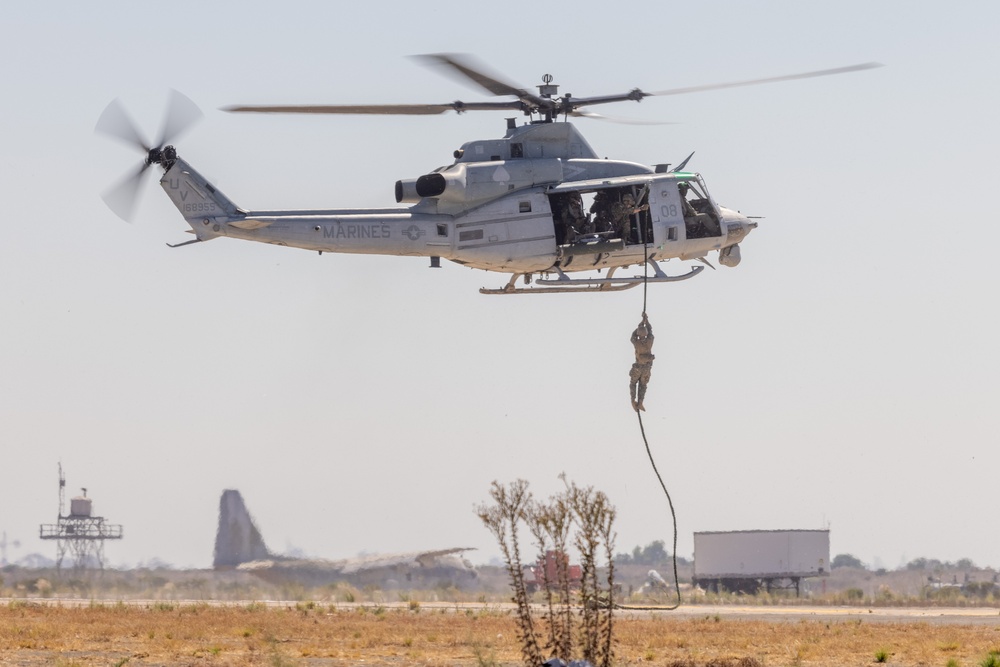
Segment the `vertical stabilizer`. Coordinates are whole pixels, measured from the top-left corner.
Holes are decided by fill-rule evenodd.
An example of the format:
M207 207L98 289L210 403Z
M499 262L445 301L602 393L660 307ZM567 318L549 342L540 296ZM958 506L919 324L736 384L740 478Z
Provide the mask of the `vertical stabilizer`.
M257 527L248 511L238 490L231 489L223 491L220 501L219 520L215 545L213 567L218 568L235 567L241 563L256 560L268 559L270 554Z

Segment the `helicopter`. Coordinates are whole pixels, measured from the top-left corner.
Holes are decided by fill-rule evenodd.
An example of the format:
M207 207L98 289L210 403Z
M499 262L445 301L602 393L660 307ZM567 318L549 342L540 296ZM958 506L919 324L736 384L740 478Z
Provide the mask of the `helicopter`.
M227 237L323 252L429 257L431 268L440 268L442 258L470 268L512 274L505 286L479 289L484 295L625 291L641 284L688 280L710 265L707 254L717 251L719 264L733 268L741 262L740 244L757 225L757 221L716 203L699 173L684 170L693 153L674 167L600 158L568 118L615 119L582 109L602 104L845 73L878 67L877 62L783 76L649 92L635 88L626 93L592 97L561 96L551 76L545 74L536 94L506 81L465 56L451 54L418 56L491 94L512 100L429 104L293 106L231 106L223 109L235 113L285 113L417 115L513 110L528 117L522 124L509 117L503 138L468 141L455 151L452 163L419 176L395 182L395 208L308 210L253 210L237 206L180 156L171 142L202 115L193 102L174 90L159 141L148 145L117 99L104 110L95 130L140 148L146 156L138 171L104 194L106 204L121 217L129 219L144 174L154 163L164 170L159 184L187 222L194 237L171 248ZM680 275L668 275L659 264L672 260L701 262ZM644 275L620 276L616 271L633 266L643 267Z

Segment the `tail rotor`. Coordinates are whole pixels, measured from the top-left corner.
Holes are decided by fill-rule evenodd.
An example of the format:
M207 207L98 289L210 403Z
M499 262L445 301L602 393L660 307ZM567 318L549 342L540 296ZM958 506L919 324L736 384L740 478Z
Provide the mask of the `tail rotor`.
M124 178L102 194L102 198L111 211L127 222L131 222L146 172L152 164L164 164L176 158L176 150L169 144L204 116L196 105L188 98L175 90L171 91L159 138L155 144L149 144L118 98L113 100L102 113L95 127L95 132L110 137L142 151L145 159L138 169L128 172Z

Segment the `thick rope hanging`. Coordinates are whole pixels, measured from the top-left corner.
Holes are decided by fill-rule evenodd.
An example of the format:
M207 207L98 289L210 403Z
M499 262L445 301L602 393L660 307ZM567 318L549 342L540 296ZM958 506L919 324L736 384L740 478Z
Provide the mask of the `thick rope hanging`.
M615 608L627 610L673 610L678 608L681 603L677 562L677 552L678 534L676 514L672 499L656 465L645 431L642 419L641 397L645 388L643 384L638 403L633 396L633 407L637 415L640 431L651 466L667 499L671 514L673 530L672 561L676 600L675 604L668 606L635 606L615 604ZM651 333L646 312L648 287L648 242L644 240L644 272L642 322L646 324L648 334L650 338L648 349L652 346ZM639 346L637 346L637 362L633 367L633 371L630 377L634 378L643 369L636 369L639 365ZM640 233L644 235L644 229L640 224ZM636 333L632 335L635 343ZM644 381L648 381L648 372ZM652 358L647 363L651 365Z

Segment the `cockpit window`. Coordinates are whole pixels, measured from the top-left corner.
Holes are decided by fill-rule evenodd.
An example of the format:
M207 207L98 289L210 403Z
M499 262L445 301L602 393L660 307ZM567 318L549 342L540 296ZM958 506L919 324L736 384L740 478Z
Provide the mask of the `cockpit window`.
M722 236L722 231L719 216L702 180L699 178L678 182L678 189L682 206L687 240Z

